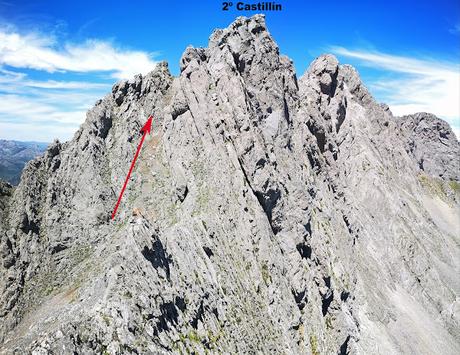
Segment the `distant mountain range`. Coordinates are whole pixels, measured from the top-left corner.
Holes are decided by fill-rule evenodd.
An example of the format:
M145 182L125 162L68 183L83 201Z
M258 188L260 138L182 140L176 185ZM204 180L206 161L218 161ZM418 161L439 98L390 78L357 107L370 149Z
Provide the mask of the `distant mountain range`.
M43 153L48 145L48 143L32 142L25 142L9 140L0 140L0 178L16 186L19 182L22 171L26 163L30 160Z

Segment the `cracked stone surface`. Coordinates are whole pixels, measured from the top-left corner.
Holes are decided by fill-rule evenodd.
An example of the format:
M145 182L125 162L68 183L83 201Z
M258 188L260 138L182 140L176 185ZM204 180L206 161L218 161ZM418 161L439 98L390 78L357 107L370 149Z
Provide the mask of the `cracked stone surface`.
M181 59L179 77L172 77L165 62L157 65L151 73L120 82L87 113L86 121L68 143L54 142L42 156L28 163L17 188L0 182L0 350L6 354L150 354L175 353L354 354L460 354L459 308L460 275L459 143L449 126L436 116L423 113L395 118L387 107L375 101L352 66L342 65L331 55L321 55L298 80L291 60L281 55L260 14L250 18L240 17L227 28L213 31L207 48L187 48ZM150 114L154 116L152 135L148 135L114 222L109 219L141 135L139 131Z

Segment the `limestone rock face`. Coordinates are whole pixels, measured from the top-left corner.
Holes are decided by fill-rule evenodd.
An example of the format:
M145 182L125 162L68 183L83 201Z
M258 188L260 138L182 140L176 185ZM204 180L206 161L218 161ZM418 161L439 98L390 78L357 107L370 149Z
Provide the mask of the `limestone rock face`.
M449 180L454 180L458 178L460 167L459 143L454 133L448 123L429 113L419 113L402 117L398 119L399 125L406 137L406 150L409 154L416 162L422 170L431 175Z
M459 172L449 157L459 157L459 144L446 124L433 116L394 117L386 107L375 102L353 67L342 65L331 55L320 56L298 80L291 61L283 55L267 30L263 15L238 19L226 29L214 31L206 48L187 48L181 60L181 75L172 78L165 63L159 64L150 74L119 83L87 113L87 119L69 143L54 142L42 157L29 162L16 189L0 184L0 345L2 353L65 354L251 353L282 354L456 354L460 353L459 308L460 279ZM148 136L114 222L109 219L142 133L138 132L150 114L154 116L152 135Z

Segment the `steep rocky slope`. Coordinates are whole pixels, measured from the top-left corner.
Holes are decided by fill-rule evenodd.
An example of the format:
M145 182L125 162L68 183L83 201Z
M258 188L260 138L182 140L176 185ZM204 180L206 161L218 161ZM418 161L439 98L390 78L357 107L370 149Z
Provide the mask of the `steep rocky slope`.
M1 185L0 346L3 353L67 354L240 353L338 354L456 354L460 352L459 321L460 264L459 203L459 144L449 127L438 118L423 114L398 119L373 99L352 67L340 64L330 54L319 57L298 81L291 61L282 55L266 28L263 15L238 19L225 30L216 30L210 37L208 48L187 48L181 60L181 75L172 78L165 63L158 65L150 74L119 83L87 113L87 119L69 143L53 142L44 155L27 164L18 188ZM109 219L140 136L140 129L150 114L154 116L153 134L147 138L115 221Z

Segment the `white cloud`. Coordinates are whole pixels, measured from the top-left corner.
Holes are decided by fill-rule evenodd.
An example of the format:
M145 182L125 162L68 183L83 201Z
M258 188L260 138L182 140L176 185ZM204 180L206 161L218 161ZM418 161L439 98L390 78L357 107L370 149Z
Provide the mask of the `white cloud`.
M56 138L58 138L62 141L69 140L77 130L78 126L69 125L59 126L52 126L52 136L50 136L50 126L42 124L32 125L25 120L17 122L0 122L0 138L4 139L24 141L51 142Z
M2 104L0 107L0 122L7 122L12 121L17 122L26 121L30 124L44 123L51 122L56 125L65 124L76 126L80 123L85 116L85 111L65 111L64 109L48 104L45 100L38 98L24 98L20 96L12 95L2 95Z
M102 83L83 81L67 81L45 80L41 81L33 80L28 80L26 74L21 72L16 72L9 70L5 70L0 67L0 85L1 83L0 91L12 91L16 92L17 90L29 88L54 89L78 89L85 90L100 89L102 88L109 89L110 85Z
M371 91L388 104L395 115L404 115L419 112L430 112L448 121L458 134L460 126L460 63L429 59L422 59L391 55L374 51L358 50L351 50L341 47L331 47L332 52L341 56L356 59L360 64L377 69L384 70L386 74L371 78L368 82ZM397 75L396 79L392 78L390 74Z
M111 72L113 77L120 79L128 79L139 73L146 74L154 68L156 62L152 60L152 54L140 51L125 50L116 48L109 42L92 39L79 44L67 43L60 47L54 38L37 33L21 34L7 30L0 30L0 65L6 65L17 68L26 68L46 71L51 73L68 71L75 72L89 72L102 71Z
M84 120L86 111L101 97L110 90L110 85L99 83L69 81L71 82L48 80L42 81L28 80L27 76L22 73L15 73L18 75L0 75L0 138L20 140L51 141L55 138L66 140L70 138Z
M35 88L52 89L79 89L84 90L102 88L108 88L107 84L87 82L71 81L64 82L64 81L47 80L45 81L24 81L22 85Z
M58 81L46 78L45 80L30 80L25 73L6 69L0 67L0 125L0 138L23 140L41 140L46 137L45 141L50 141L57 137L63 140L70 138L70 132L75 131L85 118L85 111L91 107L97 99L102 97L106 92L110 91L110 85L96 82L80 81ZM39 139L35 136L40 132L46 135ZM22 129L24 124L28 125L28 129ZM17 127L17 131L13 131L13 127Z

